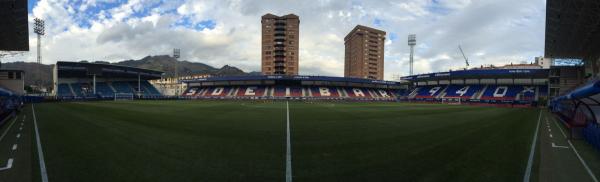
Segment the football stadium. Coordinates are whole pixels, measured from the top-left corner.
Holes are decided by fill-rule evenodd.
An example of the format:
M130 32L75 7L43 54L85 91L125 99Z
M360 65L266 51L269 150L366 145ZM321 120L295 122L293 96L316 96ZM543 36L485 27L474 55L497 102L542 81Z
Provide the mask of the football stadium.
M504 66L483 66L425 73L413 73L413 57L414 35L409 35L410 57L410 73L395 80L384 80L383 60L386 32L358 24L344 39L344 76L302 75L299 54L299 16L292 14L281 16L268 13L261 17L261 71L257 74L203 74L199 76L173 69L156 69L105 62L75 61L55 61L49 70L51 83L45 93L38 81L39 92L28 91L27 81L41 70L40 37L44 35L44 22L27 14L27 1L0 1L0 53L27 52L34 36L27 38L29 26L33 26L37 40L37 67L28 70L0 67L0 182L97 181L355 181L584 181L598 182L600 176L600 32L600 4L594 0L567 1L551 0L546 1L544 56L529 64L508 64ZM178 60L182 50L174 49L172 57L177 65L186 63Z

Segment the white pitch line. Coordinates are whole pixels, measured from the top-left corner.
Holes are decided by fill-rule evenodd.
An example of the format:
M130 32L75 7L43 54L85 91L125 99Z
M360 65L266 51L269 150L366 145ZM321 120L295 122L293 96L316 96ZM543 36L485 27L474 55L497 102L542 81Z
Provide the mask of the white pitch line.
M41 142L40 139L39 134L36 117L34 106L32 103L31 108L32 106L32 111L34 122L34 127L36 135L37 146L38 156L40 168L40 173L42 180L42 182L48 182L48 178L45 164L44 157L42 150Z
M12 168L13 160L14 159L10 158L9 159L7 163L7 166L2 168L0 168L0 171L6 170Z
M558 125L556 121L553 123L558 127L560 132L561 132L565 139L566 137L567 139L567 137L562 128L560 128L562 127Z
M537 138L540 125L542 110L540 110L537 123L536 128L532 141L530 152L526 169L525 174L523 180L523 182L529 182L530 180L531 173L533 162L534 155L535 151Z
M571 142L571 141L567 139L568 144L570 145L573 151L576 155L582 164L585 168L588 173L591 177L593 181L598 182L598 180L594 174L589 168L585 162L581 157L578 152L574 146ZM559 126L556 120L554 123L559 129L559 130L565 139L567 136L563 130L560 125Z
M286 101L286 107L287 119L286 124L287 130L286 128L287 137L286 158L286 182L292 182L292 168L291 161L292 163L291 156L291 145L290 132L289 105L289 101Z
M4 138L15 122L17 118L18 117L15 117L12 122L0 137L0 141L2 141L3 137Z
M595 176L593 172L591 171L586 163L581 157L578 152L573 145L570 140L567 140L569 144L580 161L587 171L590 176L594 182L598 182L598 180Z
M17 148L17 144L13 144L12 149L12 150L16 150Z
M552 147L555 148L568 148L570 147L557 145L553 142L552 143Z

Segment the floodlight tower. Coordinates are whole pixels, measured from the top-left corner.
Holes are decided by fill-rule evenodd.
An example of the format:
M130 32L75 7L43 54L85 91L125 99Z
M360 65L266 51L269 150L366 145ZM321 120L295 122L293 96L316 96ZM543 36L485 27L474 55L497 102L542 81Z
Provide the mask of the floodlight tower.
M416 44L416 34L409 34L408 37L408 44L410 47L410 51L409 70L409 75L413 75L414 52L414 47Z
M180 50L179 48L175 48L173 51L173 56L175 59L175 82L176 88L175 93L178 97L179 93L179 89L180 85L179 85L178 68L178 58L180 58Z
M41 42L41 36L45 35L45 24L44 20L37 18L35 18L34 21L34 33L38 34L37 35L37 63L40 64L41 64Z
M45 21L39 18L35 18L34 21L34 33L38 34L37 35L37 64L38 62L37 68L37 72L41 77L40 71L40 67L42 62L41 49L41 36L45 35ZM38 88L41 92L41 82L42 81L38 80Z

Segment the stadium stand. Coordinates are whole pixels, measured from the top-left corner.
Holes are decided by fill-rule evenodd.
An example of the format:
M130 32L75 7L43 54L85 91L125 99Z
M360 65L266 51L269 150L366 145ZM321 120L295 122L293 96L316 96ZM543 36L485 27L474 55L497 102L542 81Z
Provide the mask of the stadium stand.
M396 100L399 90L405 90L407 85L402 85L398 82L352 78L313 76L236 76L232 77L217 77L189 80L183 81L188 85L187 89L181 96L191 98L249 99L320 99L343 100L379 100L392 101Z
M458 100L468 104L479 104L483 105L494 104L509 104L512 106L534 106L541 102L544 103L548 96L548 69L487 69L483 70L464 70L416 75L401 78L407 81L413 86L408 91L398 95L400 100L427 102L442 102L449 99Z
M280 98L311 98L334 99L361 99L384 100L393 100L397 97L395 93L386 89L374 89L347 87L343 88L335 87L311 86L306 87L288 86L275 86L271 87L251 86L225 86L221 87L189 87L182 95L199 98L249 98L254 97L267 98L271 98L275 99Z
M161 78L162 72L143 69L105 64L74 62L57 62L54 68L54 79L55 88L54 93L58 99L66 100L73 99L111 99L116 97L115 94L131 94L135 95L139 98L149 98L161 96L160 92L146 80Z

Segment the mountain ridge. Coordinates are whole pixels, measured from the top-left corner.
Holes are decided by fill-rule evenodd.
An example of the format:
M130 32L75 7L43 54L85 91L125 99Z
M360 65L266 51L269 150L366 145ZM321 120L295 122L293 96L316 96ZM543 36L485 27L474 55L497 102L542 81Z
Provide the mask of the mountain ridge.
M201 62L184 60L180 61L168 55L156 55L154 56L147 56L137 60L131 59L111 63L106 61L95 61L91 62L86 60L76 61L78 62L93 63L126 66L159 71L165 72L165 77L170 77L175 75L175 68L177 63L178 75L183 76L195 74L208 74L216 76L235 76L256 74L256 72L247 73L235 66L225 65L220 68L214 67ZM52 75L54 64L39 64L31 62L9 62L7 63L1 63L2 69L16 69L25 71L25 75L24 79L25 85L36 85L40 84L45 87L49 88L52 87Z

